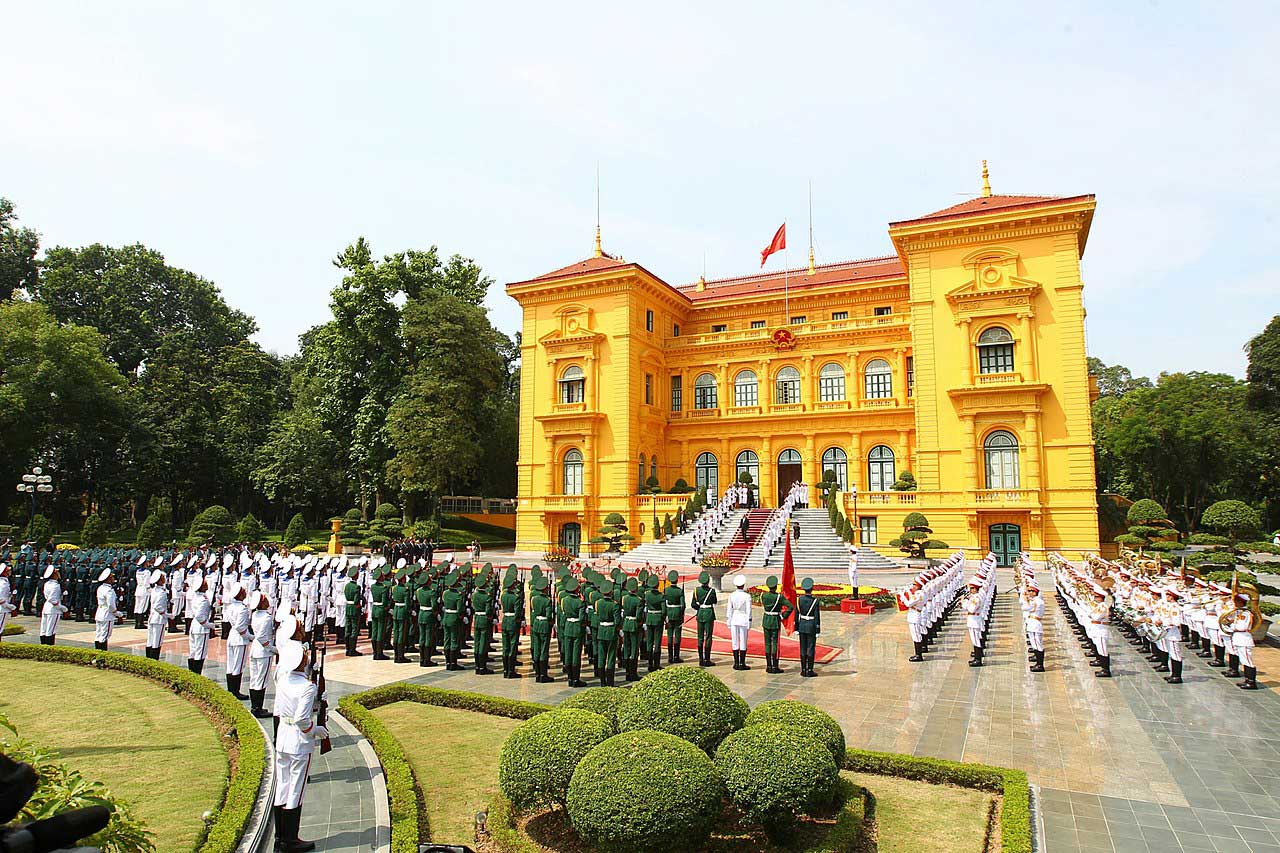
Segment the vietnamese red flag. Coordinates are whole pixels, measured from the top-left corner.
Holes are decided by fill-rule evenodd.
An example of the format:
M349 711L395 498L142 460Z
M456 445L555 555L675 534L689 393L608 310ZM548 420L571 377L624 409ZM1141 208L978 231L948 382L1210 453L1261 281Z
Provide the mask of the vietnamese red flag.
M786 248L786 226L785 221L776 232L770 244L761 253L761 266L763 266L769 256L778 251Z
M782 595L792 604L792 614L784 623L788 636L796 630L797 618L797 606L798 598L794 564L791 547L791 541L788 522L785 535L782 581Z

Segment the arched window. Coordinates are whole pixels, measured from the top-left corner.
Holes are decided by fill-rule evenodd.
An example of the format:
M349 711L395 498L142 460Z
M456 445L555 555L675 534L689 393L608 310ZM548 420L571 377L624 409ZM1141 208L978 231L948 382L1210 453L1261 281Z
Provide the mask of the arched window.
M828 363L821 368L819 375L819 382L820 400L824 402L837 401L842 401L846 399L845 382L845 374L843 368L837 363Z
M744 471L752 477L752 483L759 485L760 477L759 459L756 453L751 450L743 450L737 455L736 462L736 472L735 481Z
M894 453L888 446L879 445L871 449L868 458L868 482L870 491L889 491L896 479Z
M741 370L736 376L734 382L734 407L754 406L758 405L758 387L757 376L753 370Z
M703 373L697 377L694 384L695 398L695 409L714 409L718 407L717 394L717 387L715 377L709 373Z
M786 449L779 454L778 461L779 464L800 464L802 460L800 454L795 449Z
M997 430L988 435L984 442L984 449L986 476L986 489L1019 488L1020 484L1018 449L1017 438L1007 431Z
M559 381L559 399L561 403L580 403L585 401L585 376L581 367L574 365L566 368Z
M800 375L797 369L789 365L780 369L776 376L776 404L792 404L801 402Z
M892 398L892 372L889 363L883 359L874 359L867 363L864 371L865 381L865 399L871 399Z
M650 479L656 479L658 475L658 461L655 455L651 457L650 464Z
M642 491L645 485L646 473L646 458L644 453L641 453L639 457L638 472L638 489Z
M709 496L718 492L718 462L714 454L707 452L702 452L695 460L695 487L705 487Z
M575 448L566 452L563 459L563 493L567 495L582 495L584 487L583 482L584 471L583 454Z
M994 326L983 331L978 338L979 372L983 374L1010 373L1014 371L1014 351L1013 338L1009 331L1002 327Z
M848 491L848 471L847 456L844 450L838 447L831 447L822 453L822 472L825 479L825 472L829 470L835 473L838 488L842 491Z

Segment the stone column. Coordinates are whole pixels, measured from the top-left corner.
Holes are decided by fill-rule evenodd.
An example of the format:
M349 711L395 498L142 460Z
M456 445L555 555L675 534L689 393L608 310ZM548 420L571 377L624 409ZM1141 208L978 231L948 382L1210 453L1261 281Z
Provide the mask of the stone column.
M1038 381L1038 371L1035 358L1034 334L1032 326L1032 316L1028 313L1019 315L1019 333L1020 341L1017 348L1019 353L1018 364L1024 381L1031 382Z
M760 488L758 495L761 505L773 506L776 502L776 462L773 457L773 453L771 437L766 435L762 439L760 466Z
M1033 411L1025 413L1023 445L1020 449L1020 454L1025 454L1025 477L1020 480L1023 488L1042 489L1041 458L1040 449L1039 414Z
M971 320L967 318L961 320L961 327L965 349L965 356L963 360L964 373L963 374L964 380L963 385L972 385L974 380L973 373L973 361L975 356L974 352L975 348L971 333Z
M965 489L971 490L983 488L985 484L979 479L978 470L975 421L973 414L963 414L962 418L963 438L963 456L965 472Z
M819 465L818 454L814 435L810 433L806 438L802 472L807 485L808 500L809 506L817 505L819 495L817 485L821 478L821 473L818 469Z

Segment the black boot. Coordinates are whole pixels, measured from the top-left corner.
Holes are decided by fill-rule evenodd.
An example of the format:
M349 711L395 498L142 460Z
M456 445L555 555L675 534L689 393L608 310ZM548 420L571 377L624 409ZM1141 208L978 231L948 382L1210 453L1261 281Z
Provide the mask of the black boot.
M251 713L255 718L264 719L272 716L272 714L264 708L265 694L265 689L250 689L251 709Z
M1214 645L1213 650L1214 656L1208 665L1215 668L1221 668L1226 666L1224 661L1225 647L1221 645Z
M1228 657L1228 667L1227 671L1223 673L1225 677L1232 678L1238 678L1242 676L1239 667L1239 658L1237 655L1233 654Z
M1040 650L1033 651L1035 658L1033 665L1029 668L1031 672L1040 673L1046 671L1043 664L1044 656L1044 651Z
M752 668L747 661L747 651L744 649L740 651L741 659L741 669L745 671L751 670Z
M972 652L972 656L968 665L971 667L978 667L982 666L982 646L974 646Z
M290 814L288 828L290 834L289 845L286 849L288 853L308 853L316 849L316 843L308 841L304 841L299 838L300 816L301 806L297 808L285 811Z
M1165 678L1166 682L1173 684L1183 684L1181 676L1183 664L1182 660L1170 660L1171 674Z
M1161 652L1159 662L1154 669L1159 672L1168 672L1170 671L1168 663L1169 661L1169 654L1166 652Z
M1210 658L1212 656L1210 640L1207 636L1201 636L1200 649L1197 653L1197 657L1204 659Z
M586 682L582 681L580 677L581 664L580 663L571 667L570 676L570 680L567 685L574 688L581 688L587 686Z
M1256 680L1256 676L1257 672L1255 667L1246 666L1244 669L1245 679L1238 685L1241 689L1254 690L1259 689Z
M923 643L920 641L913 641L914 655L907 659L911 662L920 662L924 660L922 647Z
M780 674L785 672L780 665L780 651L775 650L772 657L774 669L774 674Z
M236 675L226 675L225 677L228 691L238 700L243 700L249 697L240 693L240 689L242 681L242 674Z
M273 805L272 808L275 841L273 847L274 851L282 851L287 842L286 835L286 820L282 817L283 807Z
M1110 669L1110 655L1102 657L1102 665L1095 674L1095 677L1102 678L1108 678L1112 677Z
M197 666L200 662L190 658L188 660L188 668L190 672L194 673L198 673Z

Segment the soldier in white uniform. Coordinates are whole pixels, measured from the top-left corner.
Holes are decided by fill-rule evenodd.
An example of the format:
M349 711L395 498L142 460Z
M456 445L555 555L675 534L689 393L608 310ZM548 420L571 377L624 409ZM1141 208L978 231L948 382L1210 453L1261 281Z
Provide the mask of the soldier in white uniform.
M1236 594L1232 601L1234 607L1221 615L1219 623L1224 633L1229 633L1234 651L1244 669L1244 679L1238 686L1249 691L1257 689L1256 677L1257 673L1253 657L1254 642L1252 631L1255 626L1255 617L1249 606L1249 598L1242 594Z
M262 719L273 715L264 708L265 692L271 659L275 652L274 634L275 628L273 617L269 609L270 600L258 590L248 595L247 606L251 613L251 630L253 638L249 654L251 714Z
M968 582L969 591L964 601L964 611L966 615L966 625L970 637L972 650L969 666L974 667L982 667L983 649L983 621L981 597L982 582L976 578Z
M113 572L109 568L102 570L97 579L99 583L96 591L95 630L95 649L108 650L108 644L116 619L124 617L117 609L118 597L115 589Z
M752 602L750 594L745 591L746 576L739 574L734 577L735 590L729 598L726 614L726 621L731 633L731 644L735 659L734 670L747 670L751 668L746 662L747 641L752 621Z
M276 785L273 809L277 842L282 851L309 851L315 848L314 843L301 841L298 836L301 807L312 755L317 743L328 737L327 729L315 723L313 718L319 706L318 688L305 674L309 664L310 653L300 642L282 638L279 649L279 673L277 677L275 709L279 718L279 726L275 743L275 765Z
M1029 671L1039 673L1045 671L1044 664L1043 621L1045 609L1045 603L1038 587L1033 581L1028 581L1025 586L1024 595L1025 617L1025 626L1029 644L1032 650L1033 660Z
M188 644L189 650L188 667L191 672L201 675L207 655L208 640L214 630L212 606L208 596L208 581L202 576L197 574L192 577L187 600L191 615L188 633Z
M55 645L57 630L62 615L69 612L69 608L62 605L62 590L59 570L51 563L45 570L43 575L44 581L43 591L44 603L41 611L40 630L40 643L46 645Z
M5 625L10 614L17 612L17 606L13 601L13 597L10 567L4 563L0 563L0 638L2 638Z
M184 560L182 554L176 554L169 563L170 574L169 578L171 610L171 623L169 627L169 631L177 631L179 621L184 618L186 607L186 572L184 566Z
M157 568L151 572L149 588L149 611L147 625L147 638L145 652L146 656L158 661L166 627L172 617L170 610L171 600L166 575L162 569Z
M1167 657L1157 669L1164 672L1163 664L1167 662L1167 667L1171 674L1165 678L1169 684L1183 684L1181 676L1183 666L1182 647L1182 608L1179 602L1180 594L1175 588L1167 588L1165 592L1164 600L1159 606L1165 633L1165 642L1164 647Z
M849 550L848 575L851 588L851 595L854 600L859 600L858 546L853 543L849 543Z
M1109 638L1108 627L1110 623L1110 609L1107 605L1105 591L1098 586L1093 589L1093 601L1087 607L1088 624L1086 628L1086 632L1096 651L1095 663L1099 667L1094 677L1105 678L1112 677L1110 669Z
M243 673L251 640L251 615L245 603L248 594L243 587L232 581L227 588L228 601L224 606L224 616L228 625L226 673L225 677L227 688L237 699L245 700L248 696L240 692Z
M150 593L150 570L147 557L143 555L138 558L135 570L133 615L135 630L145 630L149 609Z

